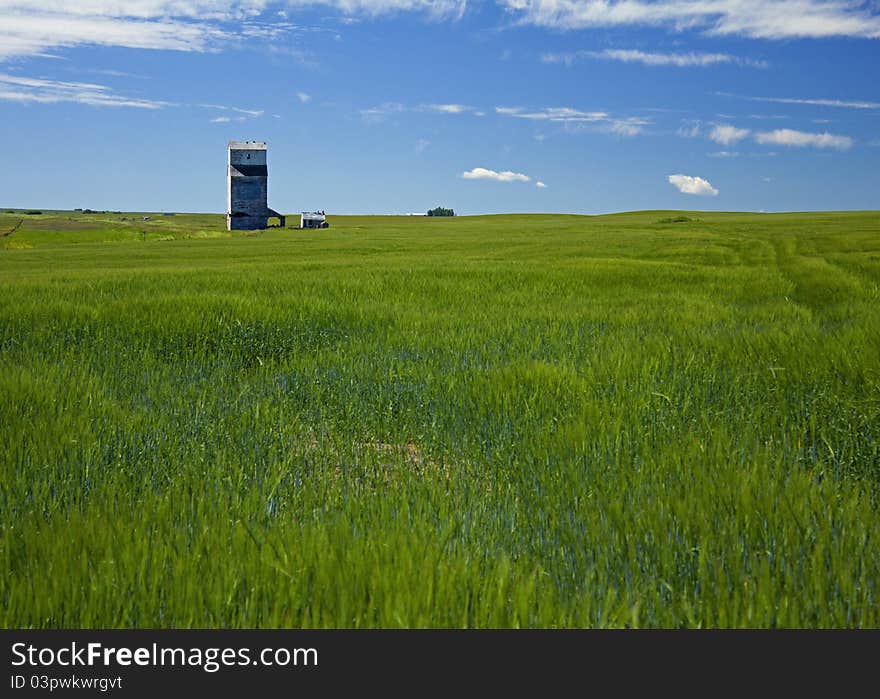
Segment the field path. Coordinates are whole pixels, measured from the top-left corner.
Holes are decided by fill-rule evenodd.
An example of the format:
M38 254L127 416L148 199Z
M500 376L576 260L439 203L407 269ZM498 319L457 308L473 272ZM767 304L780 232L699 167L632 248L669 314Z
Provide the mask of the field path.
M11 235L21 226L25 219L20 219L17 224L16 224L9 230L1 234L0 233L0 237L7 237Z

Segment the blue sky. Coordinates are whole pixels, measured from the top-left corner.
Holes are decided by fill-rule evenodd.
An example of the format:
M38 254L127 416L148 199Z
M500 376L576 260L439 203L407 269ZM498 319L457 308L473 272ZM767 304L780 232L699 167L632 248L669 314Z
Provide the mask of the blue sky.
M0 206L224 212L226 144L229 140L265 140L269 143L270 206L281 211L320 209L338 213L405 213L443 205L465 214L505 212L595 213L641 209L796 210L880 208L880 2L820 0L468 0L237 0L80 0L0 0L0 145L6 157L0 175Z

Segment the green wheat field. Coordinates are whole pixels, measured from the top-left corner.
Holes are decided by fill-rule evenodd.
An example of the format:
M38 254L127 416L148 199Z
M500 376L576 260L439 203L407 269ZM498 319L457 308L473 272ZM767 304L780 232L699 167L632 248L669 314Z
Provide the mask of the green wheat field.
M12 211L0 218L0 626L24 627L876 627L880 619L880 212L752 214L653 211L603 216L330 217L331 229L226 233L224 216Z

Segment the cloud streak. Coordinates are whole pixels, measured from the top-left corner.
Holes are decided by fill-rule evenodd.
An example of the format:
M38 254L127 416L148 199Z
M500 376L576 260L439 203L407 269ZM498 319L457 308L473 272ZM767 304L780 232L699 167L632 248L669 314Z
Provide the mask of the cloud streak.
M264 114L264 110L253 110L214 104L201 104L200 107L225 111L230 111L242 114L248 117L259 117Z
M556 107L533 110L528 110L518 107L495 107L495 112L500 115L529 120L544 120L562 123L569 123L598 122L610 119L610 114L600 111L583 111L568 107Z
M757 133L754 140L760 144L767 144L791 147L813 147L823 149L830 148L843 151L852 147L853 139L847 136L832 134L827 132L819 133L813 133L787 129L778 129L773 131Z
M880 103L871 101L807 98L768 97L750 96L746 96L723 92L715 92L719 96L730 97L752 101L774 103L842 108L869 110L876 110L880 109Z
M660 2L649 0L497 0L519 23L556 29L569 30L624 26L657 26L679 31L688 29L718 36L732 35L764 39L847 37L880 38L880 16L874 3L839 0L678 0L671 2Z
M437 112L445 114L456 115L470 113L475 113L477 110L471 106L459 104L432 104L421 107L425 110Z
M595 130L620 136L630 137L642 133L650 121L641 117L616 117L604 111L586 111L568 107L551 107L529 110L519 107L496 106L494 111L501 116L534 121L544 121L561 124L571 131L588 130Z
M214 0L89 0L76 3L65 0L0 0L0 25L3 29L0 41L0 60L25 56L44 56L54 50L84 45L192 52L219 51L228 45L256 39L271 40L294 31L310 31L309 27L299 27L285 20L287 12L275 12L272 21L261 21L270 9L324 6L345 16L377 17L398 12L417 12L434 19L460 18L466 9L466 0L232 0L225 2Z
M398 102L386 102L380 105L360 110L360 114L364 120L371 123L375 123L383 121L389 115L394 114L398 114L406 110L406 106Z
M46 55L48 51L80 45L113 46L137 49L150 49L195 52L208 51L231 35L210 23L113 15L109 12L84 15L68 11L49 12L37 7L27 7L28 3L24 3L25 7L17 12L11 12L0 3L0 24L3 28L3 36L0 40L0 60L14 57Z
M465 14L468 0L227 0L88 0L76 3L65 0L0 0L0 26L4 27L0 47L0 60L16 57L49 55L54 50L84 45L195 52L218 51L229 45L255 39L274 39L294 31L310 31L286 21L289 10L324 7L346 19L375 18L404 12L421 14L432 20L457 20ZM674 31L697 31L708 35L776 39L837 37L880 38L880 12L876 3L854 0L676 0L666 3L655 0L495 0L496 4L522 24L564 30L627 26L665 27ZM728 62L759 66L762 62L718 54L664 54L624 50L600 52L597 57L613 60L636 61L651 65L694 66Z
M580 58L590 58L617 61L627 63L639 63L647 66L658 67L706 67L721 64L739 65L760 68L767 68L767 61L740 58L729 54L719 53L660 53L626 49L607 49L602 51L590 51L584 50L567 53L547 53L542 56L542 60L546 63L563 63L570 66Z
M126 107L152 110L172 106L170 102L131 97L117 94L107 86L91 83L69 82L10 75L0 72L0 100L24 103L39 103L43 104L72 103L103 107Z

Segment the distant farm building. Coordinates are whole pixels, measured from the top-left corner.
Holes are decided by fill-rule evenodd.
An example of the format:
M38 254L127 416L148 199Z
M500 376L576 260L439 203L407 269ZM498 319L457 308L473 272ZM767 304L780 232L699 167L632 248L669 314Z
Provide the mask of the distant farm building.
M285 217L268 207L267 194L267 146L265 142L252 141L238 142L232 141L228 145L227 230L249 230L266 229L269 217L278 217L281 228L285 226Z
M301 228L305 229L324 228L328 228L329 224L327 223L324 211L318 212L302 212L301 217Z

